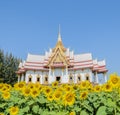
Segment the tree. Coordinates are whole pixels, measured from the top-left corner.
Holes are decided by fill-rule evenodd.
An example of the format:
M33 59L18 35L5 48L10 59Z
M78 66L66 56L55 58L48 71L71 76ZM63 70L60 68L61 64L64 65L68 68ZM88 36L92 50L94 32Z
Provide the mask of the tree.
M11 53L9 55L8 53L4 54L4 52L0 52L0 77L2 80L0 82L9 83L7 84L12 84L13 85L17 80L17 76L16 71L17 71L20 60L20 59L14 57Z
M4 76L4 53L1 49L0 51L0 82L3 82Z

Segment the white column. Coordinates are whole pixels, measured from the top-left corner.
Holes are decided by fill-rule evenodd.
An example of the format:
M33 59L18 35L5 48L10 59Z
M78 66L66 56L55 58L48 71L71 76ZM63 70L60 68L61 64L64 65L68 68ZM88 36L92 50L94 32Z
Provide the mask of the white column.
M22 73L21 80L22 82L24 79L24 75Z
M68 67L66 65L66 77L65 82L67 83L69 81L68 74Z
M98 83L99 83L97 71L95 73L95 82Z
M18 84L20 81L20 75L18 75Z
M107 80L107 74L105 73L103 73L104 77L104 81L106 84Z
M35 70L32 76L32 83L36 83L36 75Z
M93 82L92 71L91 69L89 72L89 76L90 82Z
M56 80L54 70L55 72L54 68L52 71L53 71L52 82L54 82Z
M48 79L48 83L51 83L51 67L49 67L49 72Z
M43 84L44 82L43 76L44 78L43 74L43 70L41 73L41 77L40 80L41 78L40 83Z

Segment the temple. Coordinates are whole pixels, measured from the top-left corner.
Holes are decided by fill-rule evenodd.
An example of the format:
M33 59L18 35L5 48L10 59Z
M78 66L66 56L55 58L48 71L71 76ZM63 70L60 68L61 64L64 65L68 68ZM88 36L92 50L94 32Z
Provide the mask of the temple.
M27 83L31 82L35 83L38 82L41 84L50 84L55 81L58 81L60 84L65 83L79 83L82 81L88 80L89 82L98 84L100 83L98 74L102 74L104 79L104 82L107 82L107 76L106 74L108 70L106 69L106 65L105 60L99 61L97 59L93 59L91 53L77 54L73 54L75 53L68 48L65 48L62 42L62 40L60 32L58 34L58 40L55 47L47 52L45 52L45 55L38 55L28 54L26 61L24 61L19 64L19 68L17 72L18 76L18 82L23 81L24 81Z

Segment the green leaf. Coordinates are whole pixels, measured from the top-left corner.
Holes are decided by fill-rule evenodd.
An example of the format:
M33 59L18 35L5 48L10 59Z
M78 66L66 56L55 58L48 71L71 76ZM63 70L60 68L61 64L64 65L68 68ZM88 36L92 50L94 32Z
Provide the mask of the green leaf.
M34 104L34 100L32 100L28 102L28 104L29 106L33 104Z
M88 101L84 101L83 103L83 107L87 108L85 109L91 112L93 112L93 108L88 104Z
M20 110L22 113L26 113L24 112L28 113L30 109L30 107L28 106L25 107Z
M38 105L34 105L32 108L32 110L34 113L38 113L39 109L39 106Z
M89 113L88 113L84 110L83 109L80 113L80 115L89 115ZM102 115L102 114L101 113L101 115Z
M115 108L116 106L115 102L113 102L111 98L108 98L107 103L106 102L107 106Z
M42 96L36 100L38 101L36 102L42 103L40 104L46 103L46 99Z
M107 115L106 110L106 106L102 106L100 107L99 107L97 112L96 115Z
M23 99L19 100L18 104L20 105L26 102L26 99Z
M75 112L80 112L81 110L81 108L77 106L73 109Z

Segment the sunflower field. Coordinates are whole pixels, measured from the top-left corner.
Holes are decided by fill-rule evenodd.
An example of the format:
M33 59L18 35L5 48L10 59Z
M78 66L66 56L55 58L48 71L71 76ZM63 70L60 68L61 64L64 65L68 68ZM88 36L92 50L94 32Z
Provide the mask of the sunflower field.
M26 84L25 82L16 83L13 87L7 84L0 83L0 115L120 115L120 77L116 74L111 74L109 79L107 83L100 85L93 85L88 81L84 81L79 84L58 84L58 82L53 82L52 85L48 86L42 85L38 83L33 84L33 83Z

